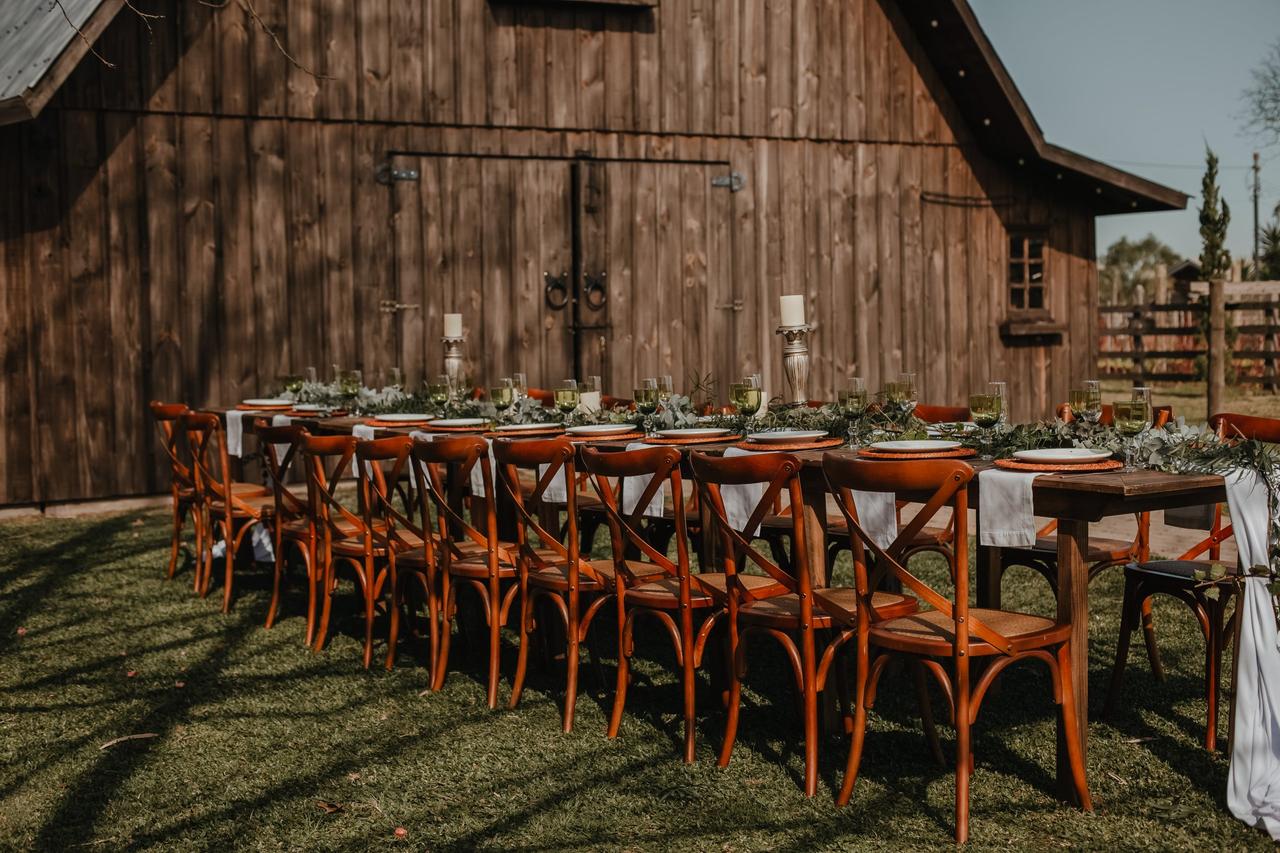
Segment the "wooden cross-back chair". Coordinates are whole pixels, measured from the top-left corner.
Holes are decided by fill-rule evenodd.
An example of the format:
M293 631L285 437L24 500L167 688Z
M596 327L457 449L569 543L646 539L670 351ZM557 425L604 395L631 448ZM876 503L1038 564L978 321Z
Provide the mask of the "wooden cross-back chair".
M275 563L272 596L265 622L265 628L272 628L278 615L282 581L290 549L295 549L302 557L308 580L308 604L305 642L309 646L314 640L316 609L316 527L312 522L307 500L294 493L288 486L288 477L295 463L300 463L302 442L308 434L304 427L293 425L271 426L267 419L260 419L253 428L259 439L263 463L274 499L272 526Z
M515 510L516 544L520 608L518 661L509 704L513 709L518 704L526 678L535 605L541 600L562 620L566 639L566 687L562 715L563 731L571 732L575 713L581 644L586 642L592 622L615 592L614 563L609 560L591 561L589 552L584 558L580 548L575 444L563 437L544 439L496 439L492 447L500 481ZM548 530L543 521L558 516L559 501L550 501L546 492L557 482L565 484L565 527ZM522 491L519 473L520 468L540 471L532 490Z
M793 506L801 506L800 460L790 453L764 453L724 458L694 452L690 458L699 493L710 510L713 528L719 533L724 575L694 575L694 583L727 611L730 693L725 736L719 758L720 766L728 765L736 738L746 657L746 641L755 634L770 637L780 644L788 657L802 702L805 748L804 792L812 797L817 789L818 697L839 644L828 642L833 620L828 614L814 609L812 580L808 570L808 546L799 514L792 516L790 569L750 545L763 519L773 511L777 498L785 492ZM741 530L729 522L721 493L725 486L764 485L764 490ZM818 648L820 632L824 648L820 661ZM744 571L751 566L758 574Z
M714 600L691 582L689 542L681 474L682 453L675 447L657 447L621 452L605 452L591 448L581 449L582 465L589 474L606 515L610 531L614 589L619 627L617 683L607 736L617 737L625 707L636 621L647 616L665 627L674 647L682 676L684 728L684 761L691 764L695 758L696 716L696 672L701 664L710 632L726 611L714 606ZM646 508L664 484L672 497L675 534L675 559L668 557L666 531L654 532L655 519L645 516ZM623 512L620 491L625 479L625 489L642 489L630 512Z
M151 401L149 406L160 436L161 444L169 463L172 522L171 539L171 553L166 575L169 580L175 577L181 549L182 530L185 518L190 515L195 536L195 555L198 577L203 553L203 540L202 515L198 510L194 477L188 450L184 442L184 432L178 428L180 417L190 411L186 404Z
M868 708L873 704L878 680L890 658L903 655L916 660L935 676L943 691L957 735L956 768L955 837L960 844L968 839L969 807L969 780L973 765L970 732L989 686L1008 665L1025 660L1041 660L1052 675L1054 700L1061 708L1064 735L1075 791L1084 809L1091 810L1073 696L1073 676L1070 666L1070 625L1030 614L970 607L968 549L958 544L967 540L967 488L975 472L966 463L950 460L925 460L909 462L873 462L829 453L824 455L823 470L854 535L853 551L857 601L853 611L821 590L815 594L823 609L857 628L857 656L854 721L850 751L838 803L847 804L855 784L865 737ZM923 524L944 507L950 507L955 521L956 544L950 566L955 595L947 597L911 573L898 555L912 528ZM852 490L930 495L922 510L888 549L880 548L859 523L852 494ZM873 581L879 575L892 576L932 609L905 615L890 614L875 601ZM970 670L974 657L993 658L973 685ZM868 551L874 557L874 567L868 565ZM941 664L950 660L951 672Z
M323 649L327 641L333 598L336 591L338 568L344 565L352 570L362 598L365 621L363 664L367 669L372 662L374 610L387 576L385 547L374 541L374 532L366 522L363 489L356 482L359 505L353 510L340 500L338 494L341 485L360 479L352 472L358 440L354 435L306 436L301 446L308 479L308 513L320 536L315 570L320 583L321 608L312 648L317 652Z
M416 440L411 448L416 471L422 476L420 485L437 513L442 637L430 689L440 690L447 674L458 587L464 586L473 590L479 598L488 629L487 704L496 709L500 674L501 628L507 623L512 605L519 590L515 549L498 541L494 491L495 483L485 439L473 436ZM473 468L479 465L485 492L471 497L483 511L472 514L482 519L483 530L474 526L450 500L443 473L469 480Z
M1195 617L1205 641L1204 687L1206 707L1205 749L1216 750L1221 661L1226 637L1231 633L1225 616L1228 605L1234 595L1237 566L1225 566L1229 576L1209 586L1195 577L1197 571L1206 572L1220 560L1221 544L1233 536L1232 524L1224 524L1221 504L1212 509L1211 522L1205 538L1174 559L1135 562L1125 566L1125 583L1119 636L1104 716L1112 715L1118 701L1132 634L1141 624L1147 652L1153 672L1158 679L1163 679L1164 673L1157 646L1150 602L1155 595L1168 595L1186 604ZM1280 444L1280 419L1223 413L1212 416L1208 424L1224 439L1251 439ZM1166 524L1172 523L1166 512Z
M226 445L224 428L220 417L212 413L189 412L180 416L180 428L184 432L191 454L193 477L197 498L203 514L203 559L198 562L196 589L202 597L207 596L212 582L213 564L212 550L216 532L221 531L225 546L225 570L222 612L229 612L232 595L234 566L240 547L256 522L268 523L274 507L274 496L271 490L257 485L233 480Z
M386 570L374 592L375 603L380 598L383 581L390 592L388 647L385 665L388 670L395 665L402 616L409 612L406 585L413 580L418 583L427 612L427 656L433 676L439 640L439 608L436 545L430 530L430 515L423 499L417 495L423 473L413 474L412 447L414 439L408 436L393 436L388 438L358 441L355 456L360 486L360 507L368 540L367 555L385 558ZM411 630L415 623L408 619ZM402 505L395 505L398 496Z
M913 415L919 420L929 424L966 422L970 420L971 414L968 406L957 406L918 404L913 411Z
M1089 581L1107 569L1124 565L1129 562L1146 560L1149 556L1150 513L1142 512L1134 515L1137 528L1133 540L1090 536L1085 562L1089 564ZM1006 571L1015 566L1029 567L1043 577L1056 594L1057 580L1057 545L1056 540L1057 520L1047 523L1037 531L1034 546L1023 548L1001 548L999 555L999 573L996 583L997 590ZM1162 428L1172 419L1172 409L1168 406L1155 406L1153 410L1153 428ZM1069 423L1075 420L1069 404L1063 403L1055 409L1059 419ZM1113 409L1110 403L1102 407L1101 424L1110 425L1113 421Z

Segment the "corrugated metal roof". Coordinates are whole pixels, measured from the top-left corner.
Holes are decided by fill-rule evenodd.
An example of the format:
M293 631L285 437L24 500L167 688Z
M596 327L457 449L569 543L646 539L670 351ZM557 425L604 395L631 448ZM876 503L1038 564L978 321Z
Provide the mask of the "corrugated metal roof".
M79 38L75 27L83 28L104 0L60 0L66 16L54 0L0 0L0 101L19 96L36 85L71 41ZM74 25L68 23L68 16Z

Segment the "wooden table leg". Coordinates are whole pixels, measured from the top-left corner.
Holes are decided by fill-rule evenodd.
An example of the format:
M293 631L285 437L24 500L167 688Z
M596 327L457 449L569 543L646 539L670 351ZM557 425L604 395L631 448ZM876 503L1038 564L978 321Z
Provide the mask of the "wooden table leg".
M808 554L809 569L813 587L817 589L828 585L826 557L827 544L826 529L827 485L822 469L806 465L802 470L801 481L803 504L802 512L803 528Z
M1087 761L1088 732L1088 635L1089 619L1088 596L1088 571L1085 559L1088 552L1088 522L1059 519L1057 531L1058 598L1058 619L1071 623L1071 662L1074 694L1079 731L1081 754ZM1060 719L1058 729L1057 772L1059 787L1070 800L1075 798Z

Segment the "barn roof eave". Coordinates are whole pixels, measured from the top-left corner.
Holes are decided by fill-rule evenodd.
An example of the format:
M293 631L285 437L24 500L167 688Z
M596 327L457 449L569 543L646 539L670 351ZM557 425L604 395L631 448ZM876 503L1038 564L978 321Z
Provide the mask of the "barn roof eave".
M1032 161L1080 194L1096 214L1159 211L1185 209L1188 195L1048 142L966 0L916 0L899 4L899 8L934 64L943 84L967 120L979 147L999 160Z
M51 3L43 12L18 3L8 9L13 16L0 27L0 79L22 81L13 89L0 92L0 126L35 119L123 6L126 0L63 0L62 9ZM64 17L64 13L78 22L79 31Z

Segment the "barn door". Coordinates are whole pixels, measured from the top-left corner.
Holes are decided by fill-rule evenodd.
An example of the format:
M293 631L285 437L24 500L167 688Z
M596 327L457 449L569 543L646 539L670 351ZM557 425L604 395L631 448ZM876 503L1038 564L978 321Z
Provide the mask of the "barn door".
M412 387L443 370L443 314L462 313L470 380L481 385L519 370L526 373L530 384L539 388L574 374L569 315L547 308L547 282L554 278L571 279L573 259L570 162L558 160L467 156L399 155L391 163L402 175L392 182L395 247L394 291L387 300L394 308L397 359Z
M731 254L732 191L712 183L729 172L726 165L689 162L532 159L474 156L401 155L392 160L402 179L392 180L396 262L392 292L385 302L393 312L398 362L412 384L441 371L443 313L463 313L471 378L479 384L522 369L532 385L545 388L564 378L601 375L605 392L628 397L637 378L670 373L681 391L708 373L720 384L720 398L726 397L727 383L743 371L735 330L740 295L734 292Z
M628 397L636 379L670 373L678 390L687 391L695 380L710 374L719 386L719 398L727 400L727 384L744 370L737 351L736 320L740 303L732 275L731 234L733 192L712 182L729 174L728 165L666 161L593 161L581 184L583 265L587 279L602 282L602 291L584 293L589 312L592 300L603 303L602 311L586 314L592 324L604 324L582 350L587 364L600 364L607 391Z

